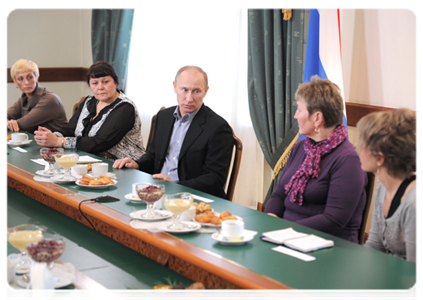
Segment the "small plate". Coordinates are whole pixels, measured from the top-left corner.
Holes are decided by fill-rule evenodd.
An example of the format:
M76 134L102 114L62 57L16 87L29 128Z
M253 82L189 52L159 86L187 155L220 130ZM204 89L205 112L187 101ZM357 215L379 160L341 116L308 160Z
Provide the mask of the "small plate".
M244 233L243 239L241 240L236 240L232 241L224 240L222 235L218 232L216 232L211 235L211 236L214 240L224 245L229 245L233 246L245 244L253 239L255 235L254 234L250 234Z
M8 141L7 143L10 147L14 148L12 147L21 147L29 145L32 141L33 140L27 140L23 142L16 142Z
M46 171L44 170L38 170L34 173L36 174L43 177L52 177L56 175L57 174L47 174L43 173Z
M129 214L132 218L145 221L155 221L164 220L169 218L173 216L173 213L169 211L165 210L154 210L154 211L157 215L157 217L151 218L144 218L142 215L147 211L145 210L137 210L139 211L134 211Z
M167 226L171 225L173 221L171 222L165 222L161 224L158 225L157 228L166 232L177 234L194 232L200 229L201 228L201 224L197 222L182 221L180 222L189 226L181 230L176 230L168 229Z
M62 184L69 183L75 183L76 179L77 181L78 179L74 177L70 177L74 179L69 180L65 180L63 179L63 175L56 175L52 177L51 176L50 181L54 181L53 182Z
M145 202L138 197L133 195L132 193L128 193L130 194L126 194L124 197L129 200L133 203L140 204L145 204Z
M75 184L81 187L84 187L90 189L105 189L109 187L114 186L117 184L117 181L112 179L113 183L114 182L113 184L101 185L95 186L97 185L87 185L79 184L80 180L76 181Z

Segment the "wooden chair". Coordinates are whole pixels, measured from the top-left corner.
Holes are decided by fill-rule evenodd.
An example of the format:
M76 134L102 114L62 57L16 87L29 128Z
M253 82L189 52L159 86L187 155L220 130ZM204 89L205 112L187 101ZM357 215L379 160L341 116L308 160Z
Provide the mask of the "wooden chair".
M234 148L233 155L230 168L229 167L228 178L226 185L226 199L230 201L232 201L239 170L241 159L243 146L241 141L234 133L233 136L233 146Z
M149 147L154 135L154 130L156 115L158 114L156 114L152 116L151 123L150 131L146 147L146 151L148 151ZM165 109L165 108L166 107L162 106L159 111Z
M76 114L75 113L78 109L81 104L85 99L87 96L83 96L80 100L80 101L75 104L74 104L73 108L73 112L72 115Z
M367 220L369 219L369 214L374 190L375 182L375 176L372 172L367 172L368 180L368 182L365 189L366 190L367 198L365 208L363 211L362 218L361 227L359 230L359 244L362 245L365 241L365 232Z

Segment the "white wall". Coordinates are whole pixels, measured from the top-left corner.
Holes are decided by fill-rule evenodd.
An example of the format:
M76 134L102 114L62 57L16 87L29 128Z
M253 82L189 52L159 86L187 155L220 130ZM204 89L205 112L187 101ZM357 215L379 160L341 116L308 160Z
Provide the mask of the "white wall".
M405 9L364 9L349 10L341 10L342 60L346 101L390 107L404 107L415 110L416 106L416 17L412 11Z
M34 61L39 68L48 67L88 67L92 64L91 43L91 9L81 10L36 10L18 9L11 12L7 19L7 67L9 68L18 60L22 58ZM75 102L79 101L81 97L91 92L85 82L43 82L43 73L40 73L40 84L60 96L65 106L68 118L72 116L72 109ZM20 97L21 91L10 82L7 86L7 108Z

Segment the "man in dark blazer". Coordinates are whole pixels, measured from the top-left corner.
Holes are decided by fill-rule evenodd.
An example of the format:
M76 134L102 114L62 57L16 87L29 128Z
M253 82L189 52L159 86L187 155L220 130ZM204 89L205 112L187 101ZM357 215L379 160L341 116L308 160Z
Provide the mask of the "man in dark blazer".
M119 168L126 167L135 168L148 173L153 174L153 178L162 179L176 182L182 185L223 198L225 198L224 186L226 181L232 155L233 139L232 129L225 120L203 104L203 100L208 90L207 74L200 68L192 66L186 66L179 70L173 83L178 105L159 111L156 117L153 139L147 152L140 158L135 161L129 158L120 159L115 162L113 168Z

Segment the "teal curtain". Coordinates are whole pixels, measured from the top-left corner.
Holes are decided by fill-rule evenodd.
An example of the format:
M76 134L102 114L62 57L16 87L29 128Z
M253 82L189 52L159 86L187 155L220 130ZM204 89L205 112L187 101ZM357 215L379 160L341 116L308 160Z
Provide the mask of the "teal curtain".
M255 133L266 160L273 169L290 142L297 136L298 127L294 117L296 106L294 95L298 87L303 82L304 40L304 10L292 10L292 17L288 20L283 20L282 9L268 10L257 10L253 9L248 12L248 95L250 114ZM265 200L264 205L271 194L277 182L278 176L272 182Z
M132 31L132 27L134 15L134 9L93 9L92 14L92 27L91 32L92 48L93 62L101 61L105 61L113 65L119 77L121 89L125 89L128 66L129 53Z

